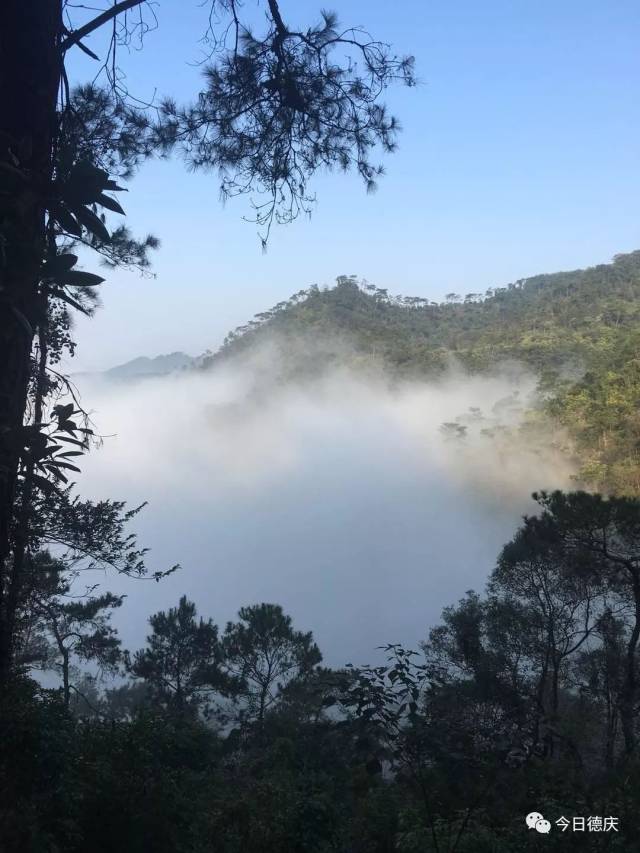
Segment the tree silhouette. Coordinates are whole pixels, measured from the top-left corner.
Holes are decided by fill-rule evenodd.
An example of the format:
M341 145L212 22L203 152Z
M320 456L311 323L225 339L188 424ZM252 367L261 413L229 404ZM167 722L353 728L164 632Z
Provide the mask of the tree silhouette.
M266 712L277 702L284 687L292 680L310 674L321 661L322 656L310 632L304 633L293 628L291 617L285 614L279 605L263 603L239 609L239 622L228 623L222 639L226 667L236 681L235 695L243 701L243 718L257 721L259 728L263 726Z
M218 639L218 630L211 620L196 619L197 613L195 604L182 595L177 607L156 613L149 620L152 631L147 638L147 647L136 652L128 664L129 672L147 684L155 701L180 716L196 714L213 690L225 690L229 683L221 668L222 659L222 649Z
M54 669L61 674L64 706L69 707L73 686L70 680L72 661L94 662L104 671L114 671L121 659L120 640L114 628L109 624L113 611L122 605L125 596L117 596L111 593L94 594L93 589L83 595L73 595L68 570L63 561L52 558L48 552L41 552L32 560L31 573L33 579L27 600L29 621L29 633L44 634L49 641L49 648L40 664L43 669ZM22 652L28 656L31 642Z

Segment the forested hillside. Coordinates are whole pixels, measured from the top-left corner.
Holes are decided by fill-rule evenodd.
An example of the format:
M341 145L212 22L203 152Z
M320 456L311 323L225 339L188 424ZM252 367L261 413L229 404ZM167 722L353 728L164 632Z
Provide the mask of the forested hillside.
M292 356L286 367L289 374L305 376L337 363L364 368L381 365L396 377L425 377L443 370L454 358L470 371L490 371L506 360L518 360L538 375L548 415L569 430L582 464L581 479L589 485L608 492L636 494L640 491L640 251L617 256L612 263L587 269L531 277L483 293L449 294L442 305L417 297L394 296L355 277L341 277L332 289L313 287L299 292L230 334L219 352L204 360L205 368L277 337ZM314 342L311 348L295 346L301 340Z

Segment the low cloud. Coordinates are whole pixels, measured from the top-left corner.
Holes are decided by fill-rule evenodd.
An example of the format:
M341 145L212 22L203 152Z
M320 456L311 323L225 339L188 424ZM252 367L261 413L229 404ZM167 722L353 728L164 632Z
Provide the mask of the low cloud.
M84 496L150 502L136 523L141 541L152 548L150 559L155 569L180 562L183 570L159 584L130 581L106 584L130 595L119 624L127 646L143 643L149 614L175 603L182 592L197 601L200 612L223 624L243 605L266 600L282 604L300 628L313 630L329 664L374 660L377 646L390 641L416 645L444 607L472 587L481 588L501 546L511 537L522 513L531 510L530 491L569 485L572 470L547 430L527 414L535 400L535 379L512 364L491 377L469 376L454 367L437 381L394 383L374 367L319 370L312 380L285 379L284 354L291 363L291 348L273 342L257 352L220 363L208 372L184 373L127 384L112 384L83 377L80 391L105 439L103 449L89 455L79 485Z

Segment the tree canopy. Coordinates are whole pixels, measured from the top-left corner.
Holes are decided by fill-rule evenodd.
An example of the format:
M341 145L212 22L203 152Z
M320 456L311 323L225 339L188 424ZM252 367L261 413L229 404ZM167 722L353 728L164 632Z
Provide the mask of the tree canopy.
M339 277L334 288L306 288L230 333L221 349L204 360L203 369L245 351L267 339L280 342L283 375L289 380L303 379L339 364L366 371L380 369L397 380L429 378L447 369L453 361L471 373L491 373L514 361L530 370L539 381L541 412L549 421L569 433L581 483L605 492L636 495L640 492L640 457L638 453L640 386L636 354L640 333L640 252L617 256L612 263L587 269L537 276L487 290L484 295L438 303L418 297L395 296L354 276ZM462 422L442 425L451 438L467 430ZM314 348L299 345L313 339Z

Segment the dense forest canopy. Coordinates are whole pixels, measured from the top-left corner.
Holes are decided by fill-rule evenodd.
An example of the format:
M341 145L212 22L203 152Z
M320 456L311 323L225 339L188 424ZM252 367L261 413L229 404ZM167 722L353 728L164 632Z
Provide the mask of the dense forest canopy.
M635 500L556 492L538 495L538 514L526 519L501 552L483 595L471 591L446 609L415 652L390 644L380 666L326 668L311 631L303 630L278 605L265 602L240 608L237 619L220 628L183 595L176 606L151 616L145 647L125 653L110 625L110 612L123 602L107 595L80 603L64 601L65 589L46 595L58 567L45 551L40 556L40 582L31 587L36 603L22 610L22 674L3 709L6 740L2 756L0 824L7 850L190 851L337 853L487 853L541 849L537 820L547 821L549 850L637 850L638 644L640 633L640 514ZM44 689L27 674L40 666L64 668L63 690ZM103 672L119 667L125 678L111 684L80 667L89 660ZM539 815L528 829L524 817L529 814Z
M640 251L616 256L613 262L587 269L531 277L481 293L449 294L443 304L421 298L396 296L354 277L341 277L334 288L313 287L299 292L230 334L219 351L204 360L205 367L253 348L274 337L296 354L285 367L289 375L303 377L338 362L366 370L378 366L397 378L423 378L439 374L454 361L470 372L493 371L506 361L516 361L531 370L538 379L547 415L571 433L580 462L580 480L589 486L614 493L640 494ZM291 345L300 339L321 342L305 356L304 348Z

